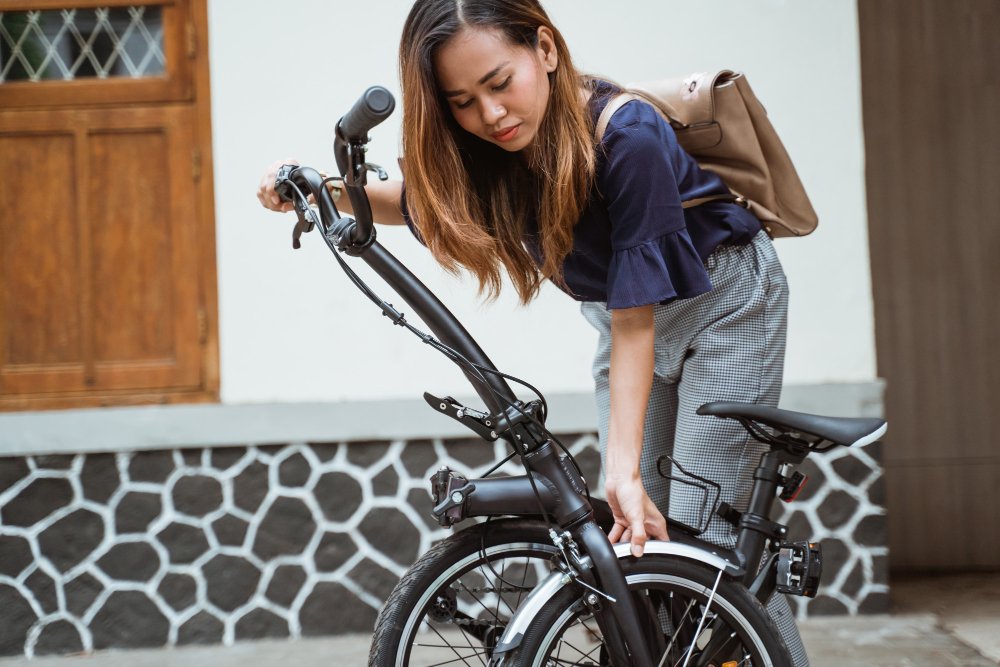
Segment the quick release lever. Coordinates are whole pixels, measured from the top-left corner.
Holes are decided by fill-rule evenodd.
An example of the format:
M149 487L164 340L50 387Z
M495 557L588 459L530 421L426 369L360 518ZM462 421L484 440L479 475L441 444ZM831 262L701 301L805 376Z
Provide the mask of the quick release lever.
M495 422L491 416L464 406L450 397L439 398L426 391L423 395L428 404L434 409L458 421L484 439L490 441L495 441L499 437L495 427Z

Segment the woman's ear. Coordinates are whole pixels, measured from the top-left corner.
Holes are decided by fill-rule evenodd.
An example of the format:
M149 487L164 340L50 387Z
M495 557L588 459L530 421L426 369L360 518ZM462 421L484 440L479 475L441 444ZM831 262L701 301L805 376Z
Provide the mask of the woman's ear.
M555 39L551 29L546 26L539 26L537 36L537 52L541 63L546 72L551 73L557 69L558 63L558 55L556 50Z

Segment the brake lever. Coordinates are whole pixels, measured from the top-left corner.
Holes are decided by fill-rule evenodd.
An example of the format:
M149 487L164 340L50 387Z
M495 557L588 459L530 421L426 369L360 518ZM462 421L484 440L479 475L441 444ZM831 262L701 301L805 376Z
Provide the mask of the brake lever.
M376 173L380 181L385 181L389 179L389 175L387 171L381 166L373 163L366 163L364 164L364 168L368 171Z
M293 249L301 248L300 236L304 233L311 232L315 226L316 222L315 214L304 199L294 196L299 193L290 180L290 174L298 165L281 165L277 173L274 186L275 191L283 201L292 202L297 216L297 221L292 234L292 245Z
M296 203L296 212L298 220L293 230L292 239L292 245L293 249L298 249L301 247L300 238L303 233L307 233L312 231L315 225L315 217L313 211L306 205L302 208Z

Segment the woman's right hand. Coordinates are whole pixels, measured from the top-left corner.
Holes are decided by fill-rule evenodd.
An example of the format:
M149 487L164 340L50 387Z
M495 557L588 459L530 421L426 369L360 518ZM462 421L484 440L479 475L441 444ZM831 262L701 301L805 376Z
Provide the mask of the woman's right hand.
M277 173L281 166L288 164L299 165L298 161L293 158L287 158L287 159L276 161L269 166L261 179L258 187L257 196L262 206L267 209L278 212L285 212L293 210L294 206L291 202L286 202L281 200L274 187Z
M627 475L619 476L610 472L606 475L605 486L605 493L615 521L608 535L611 543L630 542L632 555L639 558L643 553L646 542L650 539L669 541L665 518L648 496L638 475L632 476Z

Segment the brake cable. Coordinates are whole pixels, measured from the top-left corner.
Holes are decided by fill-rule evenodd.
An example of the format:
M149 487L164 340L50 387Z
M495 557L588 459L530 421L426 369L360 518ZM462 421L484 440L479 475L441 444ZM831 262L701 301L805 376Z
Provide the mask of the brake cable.
M379 296L346 262L335 250L334 257L351 282L388 317L394 325L402 326L462 368L468 369L488 389L498 405L506 406L499 418L507 421L507 429L513 436L508 442L516 450L486 473L487 477L520 453L514 440L513 423L507 409L513 409L560 448L574 467L582 482L588 503L592 502L589 487L575 458L564 444L538 419L515 402L504 398L490 385L484 374L491 374L522 385L537 396L541 401L543 420L548 411L546 398L536 387L521 379L494 369L484 367L470 360L457 351L411 324L400 311ZM565 565L572 570L572 564L564 546L557 538L558 534L552 519L546 510L532 472L522 460L527 476L544 522L554 540ZM314 213L302 191L289 178L288 182L302 202L306 202L306 212L299 213L298 204L295 209L299 215L299 225L295 228L298 233L301 225L314 221ZM481 539L480 554L489 569L500 582L513 587L492 566L486 557L485 546L487 526ZM321 225L326 238L326 226ZM311 231L311 223L304 231ZM307 216L313 220L302 220Z

